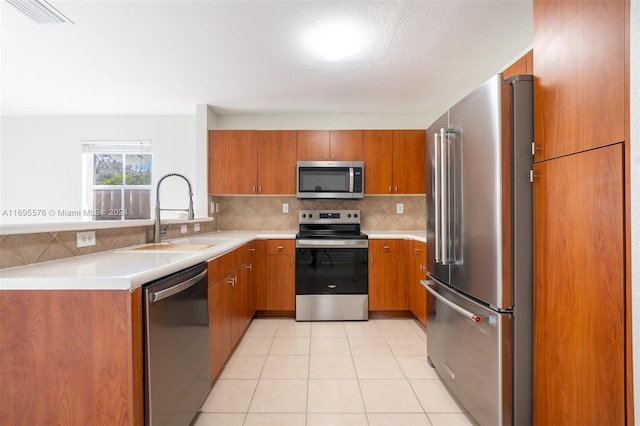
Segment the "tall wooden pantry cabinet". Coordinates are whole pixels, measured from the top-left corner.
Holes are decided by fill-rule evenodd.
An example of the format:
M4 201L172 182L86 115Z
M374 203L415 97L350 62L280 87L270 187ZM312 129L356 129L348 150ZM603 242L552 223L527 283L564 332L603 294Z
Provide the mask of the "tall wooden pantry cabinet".
M534 156L533 179L534 203L534 344L533 423L541 425L633 424L633 415L629 296L628 225L625 221L629 211L625 182L628 175L627 162L629 137L629 0L584 1L534 0Z

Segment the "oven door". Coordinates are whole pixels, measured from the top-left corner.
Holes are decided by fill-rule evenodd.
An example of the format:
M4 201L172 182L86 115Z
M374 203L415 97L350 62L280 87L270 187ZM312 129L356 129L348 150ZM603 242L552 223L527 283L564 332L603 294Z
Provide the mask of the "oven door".
M323 240L303 239L296 242L296 320L303 321L364 320L368 320L368 240Z

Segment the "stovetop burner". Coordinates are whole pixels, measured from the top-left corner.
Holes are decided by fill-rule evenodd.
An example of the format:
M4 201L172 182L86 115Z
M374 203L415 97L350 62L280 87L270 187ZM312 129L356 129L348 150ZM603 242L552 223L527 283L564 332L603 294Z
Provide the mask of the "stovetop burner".
M301 210L299 213L299 231L295 239L368 239L368 236L360 231L360 210Z

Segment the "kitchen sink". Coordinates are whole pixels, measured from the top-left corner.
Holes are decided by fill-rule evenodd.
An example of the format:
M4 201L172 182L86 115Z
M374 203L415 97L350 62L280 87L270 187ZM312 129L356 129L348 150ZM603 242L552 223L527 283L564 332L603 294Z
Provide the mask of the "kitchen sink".
M229 242L235 239L232 238L213 237L186 237L182 238L177 238L169 240L169 244L190 245L211 245L209 246L217 245Z
M186 237L184 238L177 238L159 243L150 243L130 248L124 249L125 251L144 252L187 252L205 250L221 244L232 242L233 238L204 237Z

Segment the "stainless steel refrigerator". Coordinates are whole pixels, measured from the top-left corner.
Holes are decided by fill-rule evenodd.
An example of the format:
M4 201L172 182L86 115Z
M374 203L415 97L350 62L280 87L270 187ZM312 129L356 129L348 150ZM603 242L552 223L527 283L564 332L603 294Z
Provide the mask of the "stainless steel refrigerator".
M516 76L505 81L499 73L457 103L427 129L429 172L427 178L427 273L428 279L422 282L430 293L427 322L427 347L429 361L443 381L475 420L482 425L531 425L532 385L532 203L533 79L530 75Z

